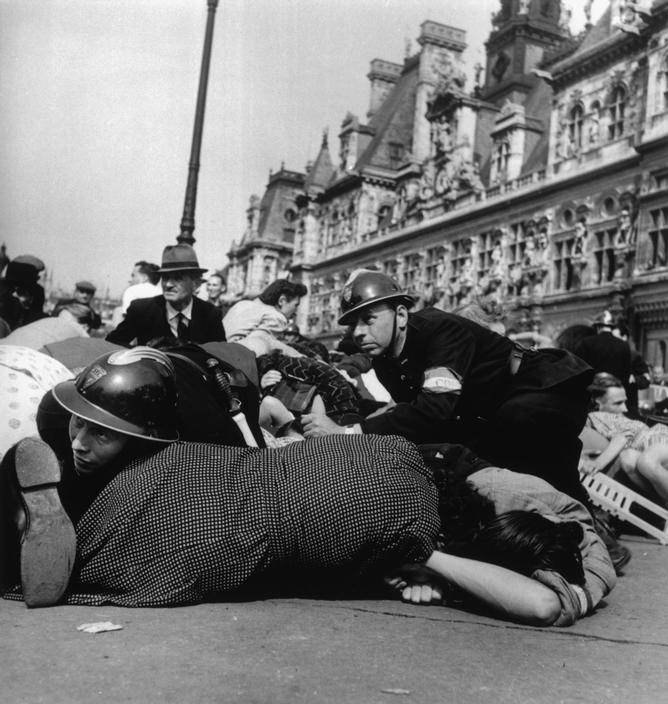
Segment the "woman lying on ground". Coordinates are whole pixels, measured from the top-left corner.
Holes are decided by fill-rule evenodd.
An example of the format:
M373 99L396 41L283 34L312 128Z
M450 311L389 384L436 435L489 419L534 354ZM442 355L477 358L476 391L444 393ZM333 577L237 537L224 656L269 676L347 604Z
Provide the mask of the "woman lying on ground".
M316 595L355 594L377 583L384 574L401 574L405 566L423 565L432 575L502 617L537 625L566 625L590 611L614 583L614 573L608 559L608 578L593 586L583 572L578 542L584 532L577 523L566 530L547 521L541 530L551 535L541 550L530 551L535 564L521 564L523 573L463 556L436 550L440 527L438 491L415 446L398 437L332 436L272 450L176 442L173 413L176 406L172 363L162 352L139 347L102 356L72 381L57 385L52 394L71 414L70 431L74 478L63 477L62 507L55 492L60 476L58 461L47 444L31 437L18 443L3 461L5 516L10 518L21 539L19 567L24 599L31 606L53 604L61 598L68 604L143 606L168 606L198 602L210 598L287 594ZM71 528L66 512L80 516L76 522L76 564L72 567ZM494 555L481 551L497 562L504 559L498 540ZM605 549L595 536L588 536L605 557ZM510 549L509 563L515 564L517 551ZM568 564L562 575L550 570Z
M615 463L621 471L615 474L616 478L663 506L668 507L668 427L660 423L651 427L640 421L627 418L624 414L626 410L626 392L621 381L611 374L602 372L596 374L589 389L592 397L593 409L589 414L581 438L583 442L583 456L580 469L588 474L604 471Z

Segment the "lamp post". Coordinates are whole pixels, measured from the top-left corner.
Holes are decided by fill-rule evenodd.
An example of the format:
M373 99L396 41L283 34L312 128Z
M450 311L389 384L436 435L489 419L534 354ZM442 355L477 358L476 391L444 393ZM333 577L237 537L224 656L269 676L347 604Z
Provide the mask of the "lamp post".
M202 136L212 41L215 16L218 0L207 0L208 11L198 93L188 174L184 206L180 227L180 232L176 242L193 245L195 241L193 234L195 227L194 215L196 202Z

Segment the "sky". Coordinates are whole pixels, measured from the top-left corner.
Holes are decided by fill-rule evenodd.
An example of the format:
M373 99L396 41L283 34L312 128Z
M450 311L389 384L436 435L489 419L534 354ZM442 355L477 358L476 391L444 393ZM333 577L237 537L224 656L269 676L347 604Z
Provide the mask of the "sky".
M135 260L160 261L162 250L178 237L185 194L207 12L207 0L0 0L0 209L3 219L0 242L6 244L8 257L31 253L44 259L54 284L70 291L77 280L88 279L98 287L98 295L121 296ZM365 120L369 91L367 73L374 58L402 62L409 40L414 54L420 24L428 19L465 29L468 47L463 56L470 69L484 58L484 47L499 0L220 0L216 14L202 144L194 233L200 265L213 270L224 266L231 243L243 235L249 196L263 193L270 172L282 167L300 172L317 154L325 127L329 129L332 156L338 154L337 133L348 110ZM582 21L581 1L571 0L575 29ZM597 18L608 0L595 0L592 15Z

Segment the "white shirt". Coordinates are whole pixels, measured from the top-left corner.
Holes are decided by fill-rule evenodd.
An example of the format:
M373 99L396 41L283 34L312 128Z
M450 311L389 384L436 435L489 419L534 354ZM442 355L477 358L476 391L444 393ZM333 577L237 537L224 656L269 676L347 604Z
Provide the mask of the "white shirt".
M162 294L162 289L160 285L150 283L149 281L131 285L124 291L122 296L121 311L123 317L124 317L131 302L137 299L154 297Z

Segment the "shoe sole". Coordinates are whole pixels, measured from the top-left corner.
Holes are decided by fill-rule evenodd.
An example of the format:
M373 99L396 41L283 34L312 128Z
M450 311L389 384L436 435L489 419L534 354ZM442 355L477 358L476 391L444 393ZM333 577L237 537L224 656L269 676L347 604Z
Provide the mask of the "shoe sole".
M73 567L76 553L76 537L73 525L62 506L57 489L61 474L59 464L52 450L46 443L34 438L26 438L17 444L15 452L15 469L19 492L26 515L26 527L21 540L20 572L24 601L28 607L48 606L57 603L67 588Z

